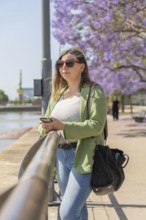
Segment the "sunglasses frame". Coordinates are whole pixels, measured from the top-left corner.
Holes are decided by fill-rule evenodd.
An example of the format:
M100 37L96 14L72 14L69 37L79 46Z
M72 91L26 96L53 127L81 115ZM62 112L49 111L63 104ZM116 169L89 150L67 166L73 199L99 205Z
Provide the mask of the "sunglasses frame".
M61 60L57 60L56 62L56 66L58 69L62 68L65 63L66 67L71 68L73 67L75 63L81 63L78 61L73 59L69 59L65 61Z

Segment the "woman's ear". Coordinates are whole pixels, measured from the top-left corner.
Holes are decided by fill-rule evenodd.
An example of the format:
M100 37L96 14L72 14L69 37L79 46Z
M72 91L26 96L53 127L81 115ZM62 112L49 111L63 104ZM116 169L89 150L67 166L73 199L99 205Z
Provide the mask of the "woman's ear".
M81 72L83 72L85 68L85 64L83 63L82 62L81 68Z

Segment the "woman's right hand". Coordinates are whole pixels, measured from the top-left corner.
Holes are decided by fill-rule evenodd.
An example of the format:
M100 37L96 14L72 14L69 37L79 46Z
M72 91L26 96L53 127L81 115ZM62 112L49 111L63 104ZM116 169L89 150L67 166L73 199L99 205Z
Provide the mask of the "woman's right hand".
M49 124L51 123L45 122L41 122L42 128L44 129L45 133L49 133L50 131L50 129Z
M42 122L44 121L41 122L42 126L45 131L45 133L49 133L50 131L59 130L64 130L64 123L61 121L55 118L51 118L52 121L50 122Z

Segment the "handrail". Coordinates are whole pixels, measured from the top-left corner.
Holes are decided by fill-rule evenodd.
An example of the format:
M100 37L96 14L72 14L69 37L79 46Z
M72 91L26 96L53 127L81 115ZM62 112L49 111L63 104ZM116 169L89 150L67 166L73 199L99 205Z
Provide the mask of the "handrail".
M34 220L32 219L39 220L46 219L45 215L46 213L48 197L48 186L52 178L52 174L54 165L55 155L58 144L59 139L59 135L55 131L51 131L46 137L35 156L33 158L23 175L18 182L18 183L2 207L0 214L0 219L5 220Z

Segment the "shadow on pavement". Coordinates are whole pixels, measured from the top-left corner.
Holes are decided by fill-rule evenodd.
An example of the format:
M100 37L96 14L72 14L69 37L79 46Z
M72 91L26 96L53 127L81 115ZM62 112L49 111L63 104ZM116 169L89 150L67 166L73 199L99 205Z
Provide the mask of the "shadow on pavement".
M110 194L108 195L111 202L111 204L103 204L105 203L101 204L92 202L90 205L90 201L88 204L87 202L88 208L103 207L103 206L105 207L109 207L114 208L116 213L120 220L128 220L128 219L126 215L123 210L123 208L139 208L146 209L146 205L142 205L138 204L139 205L133 204L119 204L114 194Z
M126 132L125 129L123 132L119 133L116 134L122 136L124 137L127 138L133 138L142 137L146 137L146 128L145 130L141 129L142 130L138 129L131 129L131 130Z
M132 118L129 117L125 118L120 118L119 122L121 121L122 124L124 121L125 127L124 129L120 129L122 130L118 133L115 134L121 136L122 136L126 138L133 138L142 137L146 137L146 121L142 122L143 123L138 123L133 120Z

